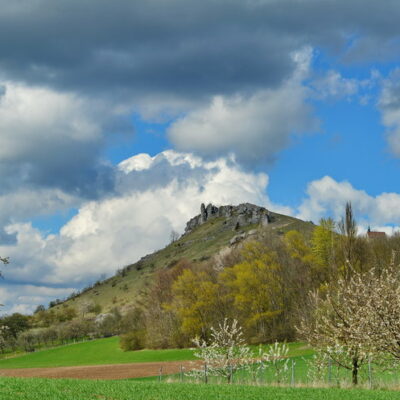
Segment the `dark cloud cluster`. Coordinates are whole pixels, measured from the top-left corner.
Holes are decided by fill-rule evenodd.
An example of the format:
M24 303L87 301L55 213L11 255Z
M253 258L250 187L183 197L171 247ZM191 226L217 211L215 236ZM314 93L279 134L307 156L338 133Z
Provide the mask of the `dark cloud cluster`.
M68 89L115 94L140 96L161 93L174 94L186 97L228 93L256 88L275 86L294 69L289 53L305 44L322 47L340 54L348 60L364 60L379 53L388 56L397 46L400 4L396 1L360 0L343 1L331 0L228 0L224 1L152 0L144 2L125 0L98 0L94 2L75 0L55 1L49 0L24 0L16 2L2 1L0 16L0 72L10 78Z

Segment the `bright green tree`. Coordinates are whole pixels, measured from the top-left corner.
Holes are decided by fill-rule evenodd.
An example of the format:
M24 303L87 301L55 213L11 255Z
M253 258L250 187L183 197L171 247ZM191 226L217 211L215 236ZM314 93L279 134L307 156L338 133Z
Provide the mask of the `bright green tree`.
M181 328L183 333L193 337L200 336L204 339L208 337L209 330L213 323L216 314L219 310L218 303L218 298L219 286L217 282L213 282L210 275L207 271L201 269L197 270L186 269L177 279L172 286L173 302L166 306L166 309L174 310L181 322Z
M338 240L338 236L335 232L335 222L330 218L326 219L321 219L319 225L314 228L311 240L311 248L314 258L313 260L315 265L314 269L316 274L318 274L318 279L321 283L325 283L335 276L335 253Z
M282 313L283 304L282 293L282 287L283 283L280 277L280 266L277 262L273 253L269 251L265 246L258 242L250 242L245 244L242 253L244 261L230 268L225 269L221 274L221 279L230 290L230 296L232 296L234 307L237 311L244 326L248 332L256 332L252 340L259 341L265 341L269 339L269 327L272 321Z

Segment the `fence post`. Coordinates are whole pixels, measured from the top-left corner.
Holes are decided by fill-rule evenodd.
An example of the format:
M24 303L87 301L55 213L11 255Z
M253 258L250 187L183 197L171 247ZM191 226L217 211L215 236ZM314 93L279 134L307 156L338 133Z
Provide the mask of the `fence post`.
M291 372L291 386L295 386L295 360L292 359Z
M372 389L372 374L371 361L369 356L368 363L368 375L369 385L369 389Z
M183 367L181 363L180 368L180 381L182 384L183 380Z
M268 383L268 368L269 364L267 363L265 363L264 366L264 377L265 381L264 382L266 386Z
M207 384L208 382L208 376L207 363L204 363L204 383Z
M163 367L160 367L159 372L159 382L161 382L162 381Z
M331 358L329 358L328 365L328 382L329 386L331 384L332 374L332 362Z

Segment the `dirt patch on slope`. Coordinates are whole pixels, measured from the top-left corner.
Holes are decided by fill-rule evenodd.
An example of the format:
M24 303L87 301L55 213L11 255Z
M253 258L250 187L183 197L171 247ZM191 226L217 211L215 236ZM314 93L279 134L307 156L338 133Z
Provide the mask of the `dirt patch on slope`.
M119 379L136 378L154 376L158 376L162 367L162 375L178 373L182 365L186 370L194 368L195 363L186 361L180 362L155 362L143 363L121 364L115 364L88 366L60 367L46 368L33 368L11 369L0 369L0 376L18 377L62 378L89 379Z

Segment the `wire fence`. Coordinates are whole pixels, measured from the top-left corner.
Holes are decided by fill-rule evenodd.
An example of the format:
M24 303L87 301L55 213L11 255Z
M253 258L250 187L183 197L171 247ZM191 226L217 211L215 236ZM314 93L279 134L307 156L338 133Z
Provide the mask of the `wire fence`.
M158 382L172 382L206 384L232 384L266 386L314 387L349 387L354 386L352 382L352 371L341 368L330 361L324 370L319 372L318 376L312 370L309 359L297 358L286 361L287 368L279 369L279 365L271 365L267 363L257 363L240 367L228 367L223 371L219 370L217 374L206 362L199 367L198 363L193 368L181 365L177 374L164 374L163 366L159 368ZM372 389L382 388L393 389L400 389L400 371L381 371L375 370L371 362L367 362L358 372L358 387Z

